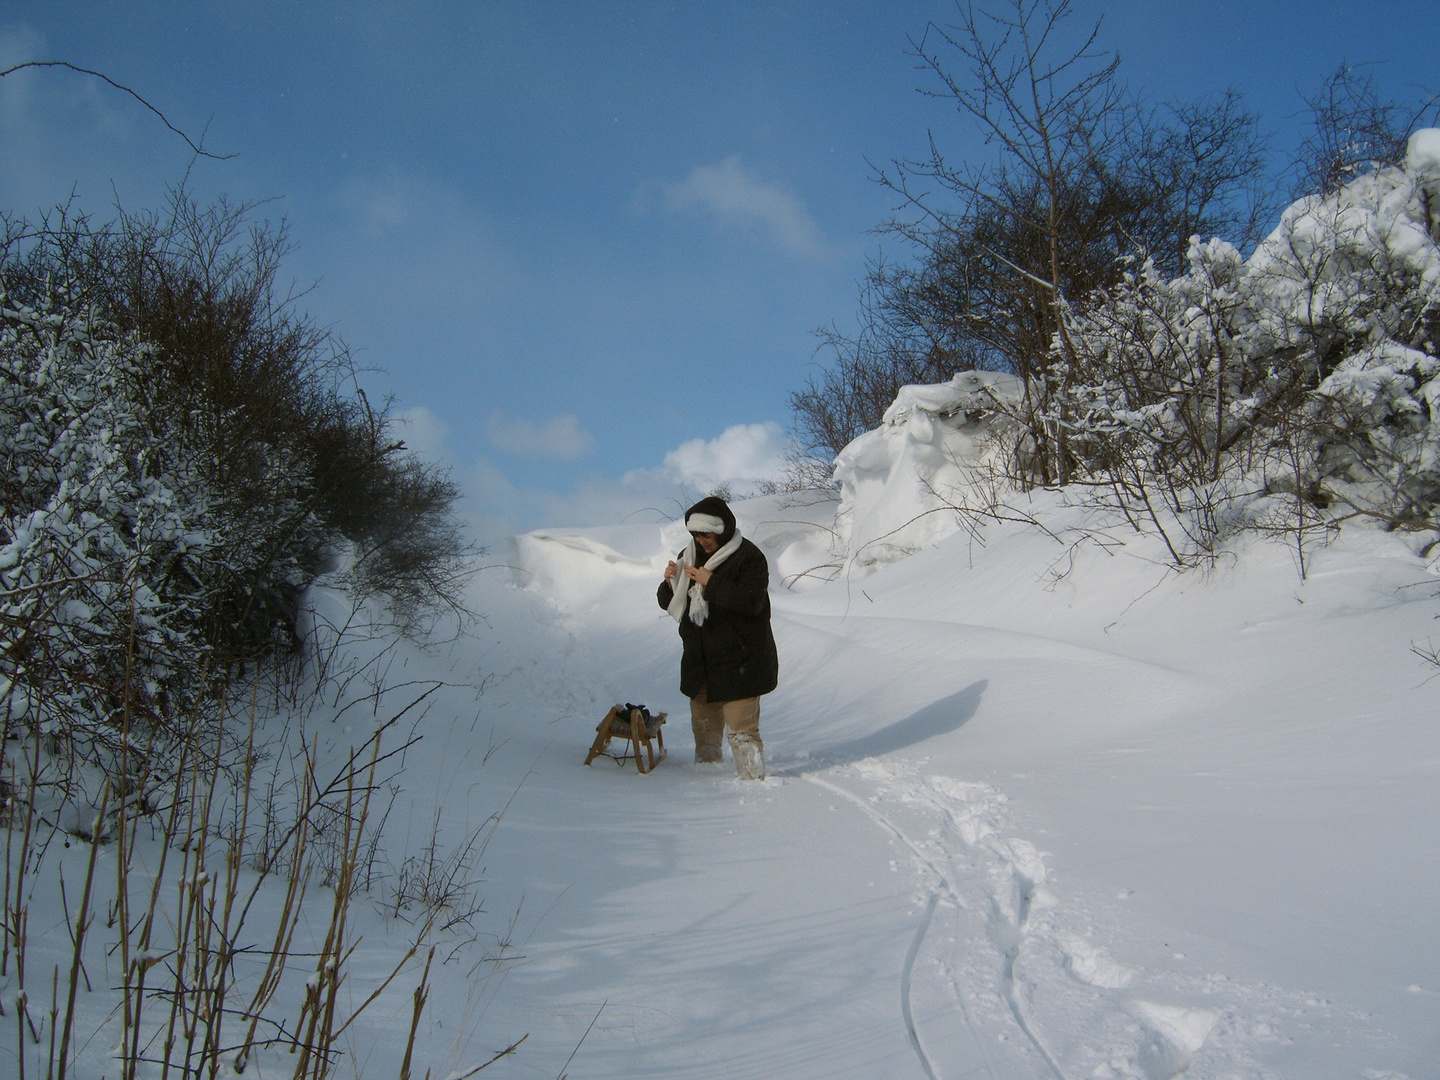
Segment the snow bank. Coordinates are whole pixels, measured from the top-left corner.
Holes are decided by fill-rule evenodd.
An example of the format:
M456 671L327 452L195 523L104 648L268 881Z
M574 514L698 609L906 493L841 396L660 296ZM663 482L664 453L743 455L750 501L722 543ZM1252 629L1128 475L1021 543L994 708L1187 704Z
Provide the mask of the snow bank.
M902 387L895 401L886 412L881 427L856 438L836 458L834 475L841 487L841 501L836 520L836 550L850 570L871 571L938 542L960 529L960 520L951 508L970 500L999 458L1002 408L1018 405L1022 394L1021 380L1009 373L963 372L945 384Z
M630 529L613 528L604 530L609 543L594 535L603 530L536 531L511 539L511 567L517 585L540 592L563 610L576 611L590 608L620 580L658 576L666 563L662 557L664 530L650 526ZM633 549L645 536L651 540L647 555L635 555ZM633 553L621 552L628 540Z
M674 626L653 605L654 580L617 577L590 612L564 613L562 640L548 643L539 587L515 592L514 664L490 658L522 720L499 718L489 791L540 763L490 854L492 879L524 890L547 915L489 1020L493 1030L533 1031L524 1065L562 1063L600 1012L581 1053L587 1075L843 1078L994 1075L1137 1078L1430 1076L1439 987L1434 907L1397 900L1437 891L1434 690L1410 648L1433 628L1433 577L1416 537L1353 526L1320 552L1302 583L1285 548L1254 535L1209 577L1166 570L1158 541L1116 527L1104 543L1071 551L1043 529L1004 519L971 551L962 532L868 578L863 591L844 579L796 593L772 578L781 685L762 705L770 781L742 786L729 770L691 764ZM579 763L603 709L625 699L669 711L669 759L654 775ZM782 559L795 551L774 501L739 502L743 528ZM1039 492L1027 509L1055 534L1106 527L1057 493ZM607 552L552 539L532 546L535 559L598 560ZM597 529L583 535L613 551L640 557L623 534ZM938 393L910 390L905 401L937 404ZM643 941L626 928L644 910Z

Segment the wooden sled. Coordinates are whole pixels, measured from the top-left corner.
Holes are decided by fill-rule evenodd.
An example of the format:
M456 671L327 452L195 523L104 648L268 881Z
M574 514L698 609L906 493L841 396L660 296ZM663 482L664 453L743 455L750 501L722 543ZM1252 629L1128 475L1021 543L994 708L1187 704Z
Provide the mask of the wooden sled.
M643 774L653 770L667 755L663 740L663 725L668 714L663 712L649 717L638 707L627 712L624 706L617 705L612 707L598 726L596 737L585 760L587 767L597 756L607 756L622 766L633 756L639 772ZM627 742L624 751L618 755L610 752L608 748L611 738L620 738ZM644 761L648 755L648 767Z

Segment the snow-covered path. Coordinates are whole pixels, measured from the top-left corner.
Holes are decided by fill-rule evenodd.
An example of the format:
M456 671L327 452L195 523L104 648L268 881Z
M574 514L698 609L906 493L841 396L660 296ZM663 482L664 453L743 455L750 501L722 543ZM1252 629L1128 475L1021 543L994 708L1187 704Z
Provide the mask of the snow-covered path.
M944 544L853 586L777 594L775 626L785 672L762 717L772 775L764 784L738 784L727 769L690 765L688 722L677 714L667 728L673 756L651 775L582 760L595 722L618 699L679 711L673 626L653 607L654 574L639 560L558 613L543 594L497 591L490 599L494 644L477 662L498 676L481 710L501 746L482 767L458 733L439 798L463 788L476 812L520 790L487 855L487 919L503 922L518 907L506 981L477 1028L486 1046L531 1032L523 1052L492 1067L491 1076L554 1076L594 1020L569 1070L571 1077L1171 1077L1419 1078L1440 1075L1440 741L1425 671L1408 649L1427 632L1436 606L1424 562L1392 538L1324 553L1303 586L1281 552L1260 547L1212 578L1174 578L1144 559L1106 560L1055 583L1034 572L1035 542L1018 535L977 561Z

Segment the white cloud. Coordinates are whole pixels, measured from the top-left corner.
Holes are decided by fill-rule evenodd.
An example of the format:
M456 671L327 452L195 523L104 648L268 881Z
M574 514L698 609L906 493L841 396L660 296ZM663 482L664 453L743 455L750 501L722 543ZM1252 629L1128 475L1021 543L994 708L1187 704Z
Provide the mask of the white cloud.
M682 183L661 185L665 209L673 212L700 209L748 230L758 230L783 251L796 258L815 259L827 257L834 249L801 200L784 185L764 182L742 165L738 156L731 156L716 164L696 167Z
M577 527L646 522L664 523L678 520L686 508L707 493L725 485L737 498L751 495L761 481L779 478L784 470L785 435L775 422L734 425L712 440L692 439L669 451L657 467L631 470L619 478L593 473L578 477L567 492L553 492L529 487L483 456L463 465L456 464L447 424L427 408L418 406L396 415L397 432L412 450L452 469L451 477L460 485L463 497L459 509L477 539L498 557L505 550L506 538L525 531L547 527ZM510 419L497 412L490 420L501 432L522 433L518 443L553 448L569 431L590 446L593 441L572 416L555 418L543 424Z
M448 463L452 455L449 442L450 432L448 424L425 406L416 406L395 415L393 419L397 433L405 441L407 449L426 459Z
M631 470L619 478L594 474L578 477L567 492L559 493L532 489L516 483L502 470L483 457L453 474L465 493L465 512L477 536L494 551L502 550L506 536L542 527L576 527L645 522L661 523L678 520L688 506L720 486L727 486L736 498L751 495L761 481L779 478L784 471L785 436L778 424L770 422L733 426L712 440L693 439L670 451L656 468Z
M511 418L496 410L486 422L486 433L491 444L511 454L530 457L544 457L560 460L575 460L592 452L595 446L593 436L581 427L578 419L573 413L552 417L540 423L522 418Z
M42 34L25 24L0 29L0 70L8 69L19 64L42 59L48 43ZM35 80L42 73L35 68L10 74L5 81L6 99L19 97L22 105L30 100Z
M488 224L478 210L453 187L446 183L391 167L376 174L355 174L342 181L337 190L338 201L363 237L372 240L385 240L388 246L410 234L436 232L447 227L471 234L488 232Z
M668 452L661 470L678 484L707 492L726 485L738 492L752 490L758 482L777 479L784 473L786 440L779 424L771 422L732 426L712 440L693 439Z
M505 550L507 538L529 530L547 527L576 527L643 522L663 523L676 520L696 497L662 475L660 470L640 471L620 479L591 473L576 480L568 492L560 493L517 486L504 471L483 457L451 474L461 487L464 496L460 509L477 540L497 555Z
M340 192L342 201L368 238L377 239L402 228L410 221L416 193L400 182L398 177L392 175L386 184L352 177L343 184Z

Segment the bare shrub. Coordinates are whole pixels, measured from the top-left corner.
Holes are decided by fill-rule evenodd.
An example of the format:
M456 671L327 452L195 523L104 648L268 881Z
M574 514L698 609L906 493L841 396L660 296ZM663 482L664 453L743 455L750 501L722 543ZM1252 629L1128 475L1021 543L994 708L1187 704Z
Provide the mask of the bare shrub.
M83 998L107 990L115 996L114 1052L119 1076L128 1080L157 1068L179 1078L211 1077L222 1071L244 1072L252 1057L265 1052L299 1077L319 1079L333 1074L343 1033L414 959L437 924L429 913L419 920L414 941L369 995L357 1003L340 994L354 942L350 909L376 825L371 801L388 783L411 740L382 749L400 718L391 719L323 776L315 750L301 746L290 765L296 781L280 799L256 797L258 752L252 715L242 765L229 771L216 756L189 752L203 741L184 740L181 760L152 806L140 805L104 779L96 802L82 805L70 829L88 848L78 894L60 882L70 940L68 965L42 974L54 1001L48 1015L30 1007L34 974L27 966L30 918L38 884L54 881L52 837L63 834L45 786L58 771L46 767L47 752L37 737L25 761L10 760L6 784L20 791L25 813L7 829L0 978L11 977L22 1027L17 1046L23 1075L74 1075L77 1045L93 1041ZM479 848L473 842L454 857L432 852L436 865L469 878ZM101 947L119 968L117 983L107 988L89 976ZM325 830L334 831L336 857L329 881L320 881ZM96 856L109 845L113 877L100 873ZM301 925L323 912L329 915L312 934ZM278 897L258 905L262 890L279 888Z
M912 48L939 88L932 92L975 124L995 153L990 161L957 165L947 158L940 138L932 133L928 155L878 170L876 179L896 194L901 206L883 230L903 238L917 255L915 264L873 266L862 288L860 326L854 337L831 328L823 333L832 364L791 399L798 433L813 445L831 452L877 423L902 382L939 382L967 369L1009 371L1023 378L1029 392L1020 414L1033 440L1028 475L1037 483L1067 482L1073 463L1066 444L1063 388L1074 358L1068 355L1066 313L1072 303L1119 279L1121 257L1139 252L1178 273L1193 232L1227 232L1243 240L1253 238L1270 213L1270 196L1257 181L1265 147L1256 119L1233 92L1202 101L1154 107L1130 94L1118 77L1118 58L1097 48L1099 26L1072 34L1070 3L1013 0L990 9L958 2L955 24L931 24Z
M419 852L406 858L394 874L391 906L396 917L431 919L443 930L468 923L482 911L482 904L474 891L480 880L480 861L488 841L488 835L498 823L498 816L493 816L471 831L461 843L447 850L441 843L440 816L437 810L428 840Z
M1308 132L1294 155L1292 197L1299 198L1313 194L1331 194L1363 173L1402 165L1410 132L1440 115L1440 95L1420 90L1411 101L1404 102L1384 97L1376 83L1372 66L1341 63L1316 93L1304 99L1310 113Z

